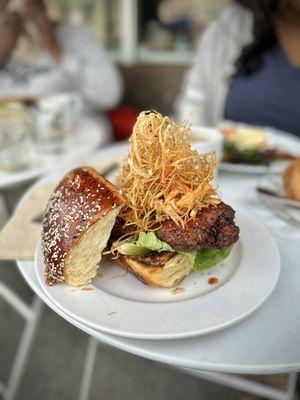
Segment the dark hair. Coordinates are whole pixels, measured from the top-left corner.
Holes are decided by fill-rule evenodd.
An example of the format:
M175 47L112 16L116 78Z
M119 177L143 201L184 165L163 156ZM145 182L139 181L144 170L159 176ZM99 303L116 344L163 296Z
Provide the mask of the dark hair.
M235 63L236 70L235 74L241 74L248 75L260 68L263 62L262 59L263 53L274 45L277 41L274 28L273 17L274 12L278 10L281 2L280 0L235 0L236 2L249 9L253 15L253 41L245 46Z

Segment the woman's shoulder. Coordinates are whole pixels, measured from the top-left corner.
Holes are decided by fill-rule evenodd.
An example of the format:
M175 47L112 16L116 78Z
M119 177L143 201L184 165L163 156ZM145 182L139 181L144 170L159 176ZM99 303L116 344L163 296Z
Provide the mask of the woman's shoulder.
M218 73L231 72L233 63L243 46L251 40L252 36L253 19L251 13L247 9L235 2L222 9L219 15L208 27L200 37L198 44L198 50L196 54L195 68L206 68L207 73L214 74Z
M242 17L242 16L251 14L251 12L244 6L237 1L234 1L234 0L229 4L228 4L221 9L220 17L226 18L229 17Z
M219 15L214 22L210 25L211 32L224 35L229 38L233 38L237 40L243 41L248 38L252 34L253 18L251 12L237 2L233 2L229 5L224 7L221 11Z

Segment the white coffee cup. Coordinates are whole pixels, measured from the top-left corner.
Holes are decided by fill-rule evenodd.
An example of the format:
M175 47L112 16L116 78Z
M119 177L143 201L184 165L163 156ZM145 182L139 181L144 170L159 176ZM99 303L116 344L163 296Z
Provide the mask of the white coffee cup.
M221 132L216 128L205 127L199 126L191 126L191 146L199 153L205 153L215 151L218 163L221 159L223 151L223 136Z

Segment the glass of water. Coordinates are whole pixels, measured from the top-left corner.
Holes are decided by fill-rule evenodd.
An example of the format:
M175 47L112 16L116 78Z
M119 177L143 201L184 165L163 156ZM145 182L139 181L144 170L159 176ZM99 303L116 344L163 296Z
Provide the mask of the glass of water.
M73 135L76 128L80 104L76 96L65 94L60 94L62 95L53 96L40 100L38 107L35 112L35 138L38 150L39 156L43 164L49 165L54 164L61 158L61 156L68 152L68 138Z
M9 172L20 172L32 168L36 163L36 151L34 141L34 126L31 113L23 106L19 104L11 104L0 108L0 171Z

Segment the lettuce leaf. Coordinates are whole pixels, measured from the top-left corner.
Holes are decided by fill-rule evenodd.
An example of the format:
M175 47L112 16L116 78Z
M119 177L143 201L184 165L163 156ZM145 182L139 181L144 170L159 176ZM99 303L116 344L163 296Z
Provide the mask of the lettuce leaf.
M170 252L174 252L173 248L167 243L162 241L157 238L154 232L150 232L146 233L144 232L140 232L138 239L135 243L129 240L126 242L120 243L116 248L120 253L124 255L135 256L143 256L152 251L161 252L166 251Z
M194 266L195 258L196 260L197 251L181 251L178 253L185 254L188 259L190 264Z
M150 252L149 251L147 248L146 248L138 246L137 244L128 242L129 243L122 243L119 245L115 247L119 253L123 254L121 255L136 256L143 256Z
M168 244L165 242L158 239L154 232L150 232L146 233L144 232L140 232L139 237L137 243L140 247L144 247L152 251L156 251L159 252L165 251L174 252L173 248Z
M171 252L175 252L175 250L167 243L158 239L154 232L140 232L139 235L138 240L135 242L128 240L119 244L116 248L121 254L131 256L144 256L153 251L160 252L166 251ZM210 268L227 258L230 253L232 246L228 246L220 249L213 248L207 249L203 249L196 251L184 251L178 252L186 255L189 261L193 266L193 269L200 271Z
M204 270L210 268L219 263L228 257L232 248L232 246L228 246L220 249L212 248L208 249L204 249L198 250L194 261L193 268L194 269L199 271Z

